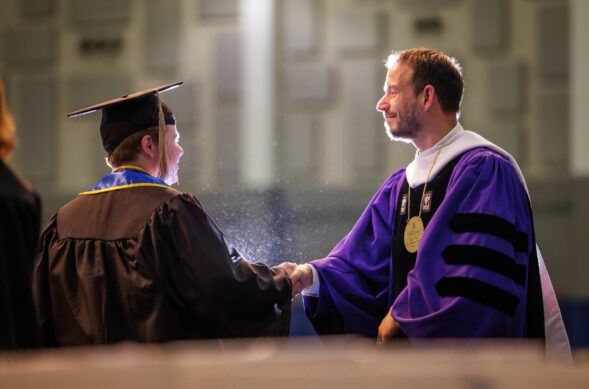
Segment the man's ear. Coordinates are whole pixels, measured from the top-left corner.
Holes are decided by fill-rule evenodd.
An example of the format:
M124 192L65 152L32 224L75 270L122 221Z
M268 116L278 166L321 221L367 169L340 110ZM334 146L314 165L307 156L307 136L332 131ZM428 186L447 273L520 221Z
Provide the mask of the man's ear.
M426 85L424 89L422 94L423 98L423 108L426 112L430 110L433 105L436 95L434 87L431 85Z
M151 158L152 158L156 157L158 146L150 135L144 135L141 140L141 150Z

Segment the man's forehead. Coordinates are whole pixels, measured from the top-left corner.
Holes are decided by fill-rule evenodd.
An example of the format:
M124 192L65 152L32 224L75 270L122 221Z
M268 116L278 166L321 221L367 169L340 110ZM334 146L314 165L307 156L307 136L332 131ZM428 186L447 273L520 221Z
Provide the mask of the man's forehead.
M413 73L413 69L408 65L402 62L396 61L387 72L387 81L386 79L387 84L393 83L396 84L402 84L409 81Z

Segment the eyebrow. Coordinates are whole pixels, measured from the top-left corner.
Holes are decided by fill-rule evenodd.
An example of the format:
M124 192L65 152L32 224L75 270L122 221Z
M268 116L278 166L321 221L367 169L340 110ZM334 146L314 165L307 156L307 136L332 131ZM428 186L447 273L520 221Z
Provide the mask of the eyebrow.
M395 89L397 90L399 89L398 86L394 85L385 84L383 87L383 91L388 92L386 91L391 90Z

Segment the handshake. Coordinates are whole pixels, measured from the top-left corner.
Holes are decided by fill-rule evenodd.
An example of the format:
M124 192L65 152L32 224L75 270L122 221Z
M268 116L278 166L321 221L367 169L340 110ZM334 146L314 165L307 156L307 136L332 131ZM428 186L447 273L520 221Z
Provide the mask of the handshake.
M295 263L285 262L275 267L282 269L285 271L292 283L292 296L293 298L299 294L303 291L309 288L313 285L313 273L311 265L307 264L298 265Z
M313 267L309 264L298 265L290 262L285 262L275 267L284 270L289 278L292 282L292 296L293 298L305 290L310 288L313 284ZM377 343L387 343L396 337L401 333L401 329L391 313L392 307L382 320L378 328Z
M284 262L275 267L285 271L287 276L292 282L292 297L296 296L304 290L309 289L313 284L313 267L307 263L300 265L290 262ZM378 327L377 343L387 343L396 337L401 333L401 329L391 313L392 307L385 316Z

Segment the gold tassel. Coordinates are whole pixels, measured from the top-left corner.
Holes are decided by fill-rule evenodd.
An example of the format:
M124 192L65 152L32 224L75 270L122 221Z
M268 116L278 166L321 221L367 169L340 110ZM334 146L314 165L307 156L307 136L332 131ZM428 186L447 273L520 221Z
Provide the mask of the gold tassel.
M160 167L160 172L159 177L165 181L168 177L169 164L167 152L166 141L166 127L164 115L160 98L159 99L159 94L156 90L156 94L158 98L158 102L159 114L158 112L159 126L158 133L159 137L159 141Z

